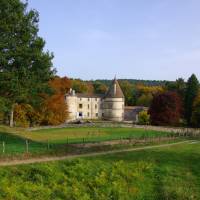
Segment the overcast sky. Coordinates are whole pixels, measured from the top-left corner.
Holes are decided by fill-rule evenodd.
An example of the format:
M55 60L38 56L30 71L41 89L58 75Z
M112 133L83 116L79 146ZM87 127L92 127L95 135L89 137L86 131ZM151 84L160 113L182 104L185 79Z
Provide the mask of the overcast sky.
M33 8L39 11L40 17L40 34L46 41L46 49L53 52L55 56L53 61L59 75L85 79L112 79L116 74L118 78L123 78L167 80L174 80L179 77L187 78L194 72L200 80L200 0L29 0L29 8Z

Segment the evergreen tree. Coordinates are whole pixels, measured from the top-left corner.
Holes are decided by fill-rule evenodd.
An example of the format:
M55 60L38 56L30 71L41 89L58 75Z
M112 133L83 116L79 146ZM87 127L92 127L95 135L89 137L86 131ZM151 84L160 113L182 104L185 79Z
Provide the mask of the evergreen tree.
M27 3L23 3L19 0L1 0L0 3L0 95L4 97L9 104L10 110L10 125L13 126L13 114L14 106L18 103L28 102L33 100L40 93L47 89L49 78L54 74L54 70L52 70L52 61L53 55L48 52L44 52L45 41L40 37L38 35L38 28L39 16L37 11L33 10L27 11Z
M186 86L185 104L185 118L187 122L187 125L191 125L192 109L194 101L198 94L199 88L199 83L197 78L193 73L192 75L188 80Z
M193 105L193 109L192 114L191 123L193 127L198 127L199 129L200 125L200 93L198 93L198 94L194 101Z

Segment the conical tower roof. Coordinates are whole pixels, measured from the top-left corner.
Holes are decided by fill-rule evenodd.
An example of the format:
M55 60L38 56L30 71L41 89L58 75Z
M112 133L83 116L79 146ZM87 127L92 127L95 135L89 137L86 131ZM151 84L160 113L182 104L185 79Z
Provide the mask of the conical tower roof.
M116 78L113 79L115 80L113 80L111 85L108 91L105 96L105 98L124 98L124 95L118 82Z

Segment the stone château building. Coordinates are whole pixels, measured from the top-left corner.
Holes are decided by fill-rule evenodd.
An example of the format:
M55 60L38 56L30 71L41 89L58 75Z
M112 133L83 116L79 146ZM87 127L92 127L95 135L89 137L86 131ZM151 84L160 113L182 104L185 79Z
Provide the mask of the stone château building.
M124 119L124 104L125 102L124 95L116 78L115 78L112 83L107 93L103 95L99 94L94 94L90 95L88 94L76 93L74 90L70 89L70 91L65 97L66 102L68 106L69 118L68 120L71 121L79 119L99 119L115 121L123 121Z

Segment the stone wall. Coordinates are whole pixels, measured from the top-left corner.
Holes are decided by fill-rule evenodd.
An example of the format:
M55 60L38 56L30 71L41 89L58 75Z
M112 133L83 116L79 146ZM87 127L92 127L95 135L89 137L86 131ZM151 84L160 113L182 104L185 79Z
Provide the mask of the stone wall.
M104 98L103 107L103 119L107 120L116 121L123 121L124 117L124 99L122 98L106 98L105 100Z

